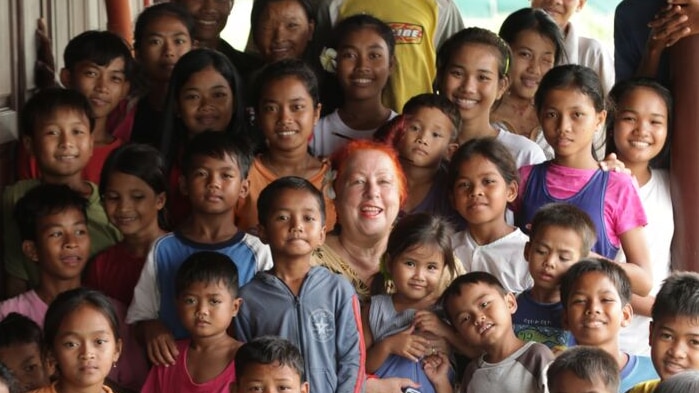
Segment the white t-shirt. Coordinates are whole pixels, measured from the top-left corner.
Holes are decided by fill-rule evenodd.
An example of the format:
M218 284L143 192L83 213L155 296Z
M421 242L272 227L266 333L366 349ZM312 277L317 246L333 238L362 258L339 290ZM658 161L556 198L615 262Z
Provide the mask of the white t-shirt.
M349 141L357 139L372 139L374 133L377 129L363 130L355 130L346 125L339 116L338 109L333 112L325 116L318 121L314 128L313 137L310 143L311 148L314 155L320 157L329 156L339 148L347 144ZM386 121L393 119L398 114L392 110Z
M524 166L537 164L545 161L546 158L541 148L534 142L523 136L509 132L496 124L492 125L497 129L498 133L496 140L504 145L512 155L514 158L518 169Z

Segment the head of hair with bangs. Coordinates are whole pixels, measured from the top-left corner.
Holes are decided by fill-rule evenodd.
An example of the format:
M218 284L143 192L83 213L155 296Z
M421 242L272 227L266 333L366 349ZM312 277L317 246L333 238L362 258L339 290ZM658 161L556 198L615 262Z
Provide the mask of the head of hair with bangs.
M84 115L89 123L89 131L92 132L94 128L95 122L92 109L88 100L84 95L75 90L55 87L40 90L35 94L25 103L20 116L20 131L23 138L33 139L38 128L42 123L57 115L59 111L72 111L80 115Z
M127 81L133 80L135 63L131 53L131 49L124 39L114 33L107 31L90 30L77 35L68 42L63 55L65 67L71 73L75 71L78 63L85 61L91 62L99 66L106 66L116 59L121 58L124 62L124 74Z
M189 256L178 269L175 278L175 293L178 297L183 293L194 283L215 284L222 283L229 291L233 298L238 297L239 284L238 283L238 271L234 262L226 255L212 251L199 251Z
M236 163L243 179L247 178L253 157L249 144L242 138L238 138L226 133L214 131L205 131L195 136L187 145L182 158L182 163L183 173L185 177L189 176L192 169L194 158L204 156L219 159L223 159L228 156Z

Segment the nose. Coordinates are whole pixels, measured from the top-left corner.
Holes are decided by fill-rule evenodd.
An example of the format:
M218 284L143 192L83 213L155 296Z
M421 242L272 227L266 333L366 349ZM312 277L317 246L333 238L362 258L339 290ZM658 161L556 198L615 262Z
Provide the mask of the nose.
M68 231L67 231L64 237L63 247L66 248L70 249L75 248L77 247L78 239L78 234L74 232Z
M416 142L421 144L426 145L428 144L428 137L429 131L427 130L423 130L419 131L416 138Z
M206 183L207 188L220 188L221 177L215 174L213 174L208 177L207 184Z
M290 222L290 231L293 232L303 232L302 218L298 217L291 217Z
M473 197L473 196L482 195L483 193L483 189L480 184L479 184L476 182L471 185L471 186L469 195Z
M208 306L206 302L207 301L199 301L197 304L195 311L195 315L198 316L203 316L208 315Z
M475 93L476 91L477 82L475 77L473 76L466 76L463 80L460 87L462 90L468 93Z
M89 343L84 343L80 348L79 357L84 360L92 359L95 357L95 353L94 349L90 343L88 342Z
M370 198L373 198L378 196L379 195L379 191L380 189L378 185L375 181L367 181L365 187L365 195Z
M162 55L165 57L173 57L174 55L174 49L175 45L171 42L168 40L164 40L163 48L162 51Z

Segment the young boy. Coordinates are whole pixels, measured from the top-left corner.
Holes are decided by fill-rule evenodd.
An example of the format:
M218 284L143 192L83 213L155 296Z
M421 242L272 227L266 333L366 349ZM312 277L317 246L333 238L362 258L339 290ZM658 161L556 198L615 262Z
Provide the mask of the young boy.
M517 298L517 310L513 316L513 327L518 337L525 341L536 341L546 345L555 352L565 349L571 341L571 334L562 327L563 306L560 300L559 284L561 278L572 265L582 258L587 257L596 239L596 234L594 224L586 213L573 205L564 203L553 203L542 207L533 217L530 232L530 241L525 244L524 255L529 265L529 271L534 283L533 287L522 292Z
M0 321L0 362L6 365L18 380L22 393L50 385L50 377L53 373L53 365L47 361L42 350L43 346L43 337L41 328L31 319L18 313L11 313Z
M147 347L149 357L154 364L173 365L179 352L176 347L175 339L185 338L189 335L176 314L175 275L179 267L188 256L202 250L216 251L226 255L236 264L240 287L251 280L257 271L268 269L272 264L272 259L268 248L256 237L240 231L234 223L234 210L238 201L245 197L248 191L247 175L252 158L248 148L227 134L222 132L203 132L194 137L188 145L183 157L183 175L180 179L181 191L191 202L191 214L175 231L156 240L147 258L140 278L135 288L133 301L128 311L127 322L131 324L138 322L137 331Z
M22 251L20 235L12 215L14 207L18 200L30 190L41 184L66 185L84 197L88 198L87 213L87 226L91 240L90 257L117 242L120 237L118 230L110 225L101 203L97 186L92 183L84 181L81 173L92 154L93 141L91 132L94 122L91 118L91 110L88 100L80 93L70 90L52 88L40 91L28 101L22 111L21 120L22 140L25 147L35 158L42 175L40 180L23 180L5 188L2 203L3 225L3 247L6 276L6 296L17 295L38 284L39 275L37 265L25 257Z
M435 94L421 94L410 99L403 108L404 124L402 133L396 142L396 149L399 154L402 167L408 181L408 196L402 207L402 214L424 212L447 217L462 224L463 219L455 212L446 196L448 192L447 170L445 163L458 147L457 138L461 123L460 112L454 104L443 96Z
M616 393L619 389L620 382L618 365L613 357L603 350L595 347L579 346L567 350L557 356L553 363L549 365L547 372L547 385L550 393L581 393L585 392L608 393Z
M152 368L142 389L142 393L178 392L187 393L205 392L218 393L229 393L229 387L235 380L234 357L241 344L227 334L228 327L238 311L241 301L238 297L238 273L235 265L226 255L213 251L202 251L193 254L186 259L178 270L175 279L175 289L178 313L183 325L190 335L189 339L177 341L177 350L181 353L173 367L157 365Z
M678 272L673 274L666 279L657 295L651 312L652 318L650 335L651 357L655 369L662 380L686 370L699 370L699 295L699 274L692 272ZM652 392L661 381L657 379L636 385L630 392L635 393L641 393Z
M619 348L618 338L619 330L630 322L633 312L630 304L631 286L627 276L618 264L599 258L590 258L579 261L571 267L561 280L560 288L561 300L564 306L563 317L563 324L572 334L577 344L601 348L614 357L620 370L621 384L619 392L625 392L637 383L657 378L657 373L653 370L651 361L648 357L632 355L622 352Z
M325 237L325 211L323 195L307 180L297 177L284 177L271 182L261 193L258 200L259 233L262 240L270 246L275 266L269 271L260 273L241 290L242 303L238 317L234 321L236 337L245 342L262 335L276 335L289 339L301 348L305 360L305 376L313 391L347 393L363 391L365 354L358 298L351 284L343 278L322 267L311 265L311 253L322 244Z
M466 342L471 343L483 354L470 362L464 371L460 392L545 392L545 366L553 359L553 354L545 345L534 342L525 342L517 338L512 327L512 314L516 311L517 305L514 295L506 291L497 278L487 272L470 272L455 279L443 293L443 304L449 320ZM439 381L431 380L439 393L450 393L451 388L446 381L446 372L440 374Z
M301 354L298 348L288 340L273 336L262 336L242 345L235 356L235 370L237 378L231 389L231 393L241 393L253 391L271 392L280 391L279 386L284 386L283 391L290 393L309 393L309 382L303 382L304 362Z

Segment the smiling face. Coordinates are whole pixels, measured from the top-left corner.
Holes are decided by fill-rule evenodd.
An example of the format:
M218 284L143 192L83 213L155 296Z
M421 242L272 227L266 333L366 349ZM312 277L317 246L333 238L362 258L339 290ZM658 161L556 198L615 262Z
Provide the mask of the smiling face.
M242 177L236 160L226 154L222 159L201 155L197 155L192 158L191 170L180 181L182 194L187 195L193 210L201 214L226 214L231 212L239 200L247 196L248 188L248 180Z
M574 13L580 11L584 6L587 0L532 0L531 2L532 8L540 8L547 12L555 21L562 30L564 31Z
M222 281L208 282L197 281L190 284L177 298L177 312L185 328L193 338L199 339L208 337L226 335L226 331L232 320L237 315L242 299L233 296L230 289Z
M179 3L182 4L195 19L195 38L202 42L206 46L216 47L215 43L226 24L229 15L233 7L234 0L175 0Z
M154 190L145 182L136 176L116 171L109 174L106 188L102 198L104 207L110 222L125 236L140 236L159 232L157 212L165 206L165 193L156 194Z
M412 114L405 114L405 120L404 131L398 143L397 149L402 159L411 165L418 167L425 167L432 168L437 166L452 152L459 146L452 142L452 138L458 130L454 130L454 125L448 116L436 108L422 107Z
M50 373L44 362L40 348L37 343L17 343L4 347L0 347L0 361L10 369L19 382L22 392L26 392L46 386L50 384Z
M511 69L509 73L510 83L509 93L521 98L533 100L536 91L543 75L551 69L555 63L555 59L556 47L553 41L534 30L524 30L519 32L511 46L513 54L513 59Z
M99 65L90 61L79 61L72 70L63 69L61 73L61 79L64 85L79 92L88 98L94 115L96 119L105 118L110 114L129 93L130 84L125 74L125 62L123 58L119 57L112 60L106 65Z
M309 42L312 38L315 26L314 22L309 20L304 9L298 1L294 0L270 1L259 18L255 33L255 43L265 61L269 63L288 58L301 58L304 53Z
M388 80L392 67L392 61L387 44L378 32L373 28L368 27L349 32L338 47L337 62L337 77L345 97L358 100L380 96Z
M180 90L178 97L178 111L190 138L195 135L204 131L221 131L226 130L234 114L235 97L227 80L213 66L209 66L191 75Z
M524 254L529 266L529 271L534 281L535 287L548 290L552 290L558 288L561 277L565 274L572 265L585 255L581 255L581 250L583 246L583 241L579 233L572 229L554 225L550 225L541 229L525 246Z
M662 380L686 370L699 370L699 320L695 317L677 315L673 317L665 317L652 322L650 335L651 357L656 370Z
M190 37L187 27L183 24L181 20L171 15L164 15L153 20L146 27L139 47L137 51L137 59L150 79L158 81L169 81L174 66L180 57L192 49L192 37Z
M667 138L668 116L668 111L664 100L649 88L638 87L627 93L618 105L614 121L614 142L617 148L617 153L620 160L626 163L638 163L647 165L650 160L659 154L662 150Z
M439 295L438 291L445 267L444 254L437 246L428 244L418 244L406 250L391 261L389 268L389 272L395 284L396 290L396 295L400 301L411 304L426 300L435 301Z

